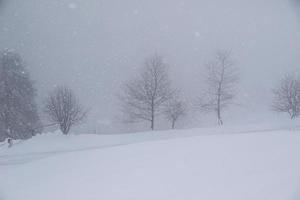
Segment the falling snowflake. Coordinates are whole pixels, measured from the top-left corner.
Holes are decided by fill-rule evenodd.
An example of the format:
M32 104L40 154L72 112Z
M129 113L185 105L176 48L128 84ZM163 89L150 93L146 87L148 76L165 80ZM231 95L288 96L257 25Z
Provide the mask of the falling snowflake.
M200 37L201 36L200 32L195 32L195 37Z
M134 15L138 15L139 14L139 10L137 9L136 8L133 12Z
M69 8L74 10L75 9L77 8L77 4L75 3L69 3L68 6Z

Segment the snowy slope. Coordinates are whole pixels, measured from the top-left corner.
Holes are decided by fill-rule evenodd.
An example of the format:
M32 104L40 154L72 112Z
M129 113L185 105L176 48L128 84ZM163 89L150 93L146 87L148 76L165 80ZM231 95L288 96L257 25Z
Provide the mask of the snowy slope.
M22 200L26 199L35 200L51 200L55 199L74 200L80 199L91 200L103 199L108 200L169 200L197 200L201 199L210 200L273 200L300 199L300 132L287 130L245 133L241 134L226 134L220 130L210 130L213 135L205 135L206 131L202 129L194 130L161 132L151 133L114 136L74 136L67 138L56 135L40 137L19 145L8 151L2 149L0 156L0 200ZM74 149L85 149L84 151L70 151L22 163L4 162L9 156L13 157L21 153L23 148L23 154L36 152L31 145L36 146L36 151L50 150L50 145L58 151L64 151ZM126 145L101 148L106 145L113 145L112 137L116 141ZM178 137L186 133L189 137ZM96 148L86 149L89 145Z

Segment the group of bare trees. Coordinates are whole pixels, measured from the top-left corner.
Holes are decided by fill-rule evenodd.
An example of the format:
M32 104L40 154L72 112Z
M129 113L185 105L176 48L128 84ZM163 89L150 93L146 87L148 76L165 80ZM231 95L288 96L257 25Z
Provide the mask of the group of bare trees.
M123 89L123 92L120 98L122 103L122 110L126 117L126 120L130 122L145 121L150 121L152 131L154 128L156 116L164 114L167 120L171 122L172 128L175 128L175 124L181 116L187 115L187 108L185 102L181 100L180 96L176 89L172 88L166 65L162 57L157 55L147 58L138 78L127 83ZM222 111L232 103L237 91L236 90L236 85L238 81L238 71L230 57L230 53L226 51L219 51L212 62L207 65L207 74L206 81L207 87L201 96L200 100L197 104L201 111L216 113L219 125L223 125L222 115Z
M130 122L147 121L150 123L150 127L153 131L155 127L155 121L156 117L160 115L165 113L167 117L172 123L172 127L175 127L175 123L179 117L184 113L184 111L180 112L172 113L173 103L173 99L175 92L171 85L166 64L161 56L156 55L146 59L143 67L138 77L131 81L126 84L123 89L123 92L120 97L122 104L122 110L126 117L126 121ZM183 106L181 109L184 110ZM179 102L182 104L184 102Z
M126 122L134 122L145 121L149 122L151 130L155 129L156 121L160 116L164 116L170 123L172 128L174 129L178 120L187 114L187 105L181 96L177 89L173 88L168 72L168 67L161 56L156 55L147 58L137 78L124 84L123 91L120 97L122 105L122 110L126 117ZM28 73L20 56L14 52L6 51L1 51L0 57L0 141L7 139L26 139L40 132L43 128L38 113L37 107L35 103L36 91ZM239 72L229 52L225 51L219 51L215 55L212 61L206 65L205 80L205 87L200 94L197 103L197 108L204 112L211 112L215 113L219 125L223 125L223 120L222 116L225 109L234 104L234 100L237 93L237 87L239 79ZM79 102L73 91L69 87L61 86L55 88L48 96L45 101L44 110L52 123L58 125L63 134L68 134L72 126L78 124L84 120L86 116L86 112ZM288 113L292 120L300 115L300 80L290 75L283 78L279 87L273 90L274 96L274 101L272 107L274 111Z

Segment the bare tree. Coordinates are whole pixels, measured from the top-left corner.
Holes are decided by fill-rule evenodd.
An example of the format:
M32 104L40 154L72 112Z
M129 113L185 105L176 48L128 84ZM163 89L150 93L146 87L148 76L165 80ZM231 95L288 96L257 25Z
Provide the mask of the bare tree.
M281 83L279 87L273 90L274 95L274 99L273 104L272 106L274 111L279 112L288 113L290 116L292 120L300 115L300 80L295 79L292 75L286 75L281 81Z
M175 129L175 125L176 123L179 119L180 118L186 115L187 111L186 106L182 100L177 95L175 96L174 96L166 103L164 113L167 120L171 122L171 125L172 129Z
M79 103L73 91L70 89L66 87L59 87L55 89L55 90L51 92L46 100L45 109L46 115L47 113L49 117L52 122L58 124L63 134L67 135L69 132L71 127L78 124L82 122L86 116L86 113L83 108Z
M207 65L207 69L208 71L206 81L207 85L207 89L204 95L200 100L200 106L202 110L206 111L211 112L211 111L216 112L219 125L223 125L222 112L225 108L232 104L234 99L236 95L236 85L239 79L238 72L237 68L236 68L229 52L225 51L218 51L215 57L214 61Z
M131 81L125 85L123 93L120 97L122 104L122 111L126 116L127 120L131 122L142 121L149 121L151 125L151 129L154 130L155 124L155 119L156 115L160 114L164 103L172 97L172 91L170 86L170 82L166 65L163 60L162 56L153 56L145 59L145 65L141 72L139 77L135 80Z

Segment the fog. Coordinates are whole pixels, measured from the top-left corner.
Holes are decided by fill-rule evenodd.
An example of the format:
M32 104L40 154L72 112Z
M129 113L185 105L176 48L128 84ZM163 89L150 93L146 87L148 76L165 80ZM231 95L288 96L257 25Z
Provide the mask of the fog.
M185 98L193 105L197 99L203 87L204 64L209 62L216 50L221 49L230 50L241 75L238 105L227 113L225 120L232 123L236 121L240 123L271 121L275 114L269 109L272 101L272 89L287 72L300 73L300 21L299 13L292 1L280 0L254 0L250 1L236 0L153 0L149 1L133 0L60 0L43 1L39 0L6 0L0 10L0 22L1 28L0 39L1 49L13 49L21 54L31 73L39 93L39 100L40 105L48 92L57 85L67 85L73 88L79 96L80 100L89 110L89 117L85 125L80 128L86 132L102 131L113 132L122 132L128 130L126 125L121 125L119 119L120 111L117 97L124 82L136 76L143 63L144 58L150 55L159 54L163 55L168 65L174 85L181 90ZM188 117L181 123L181 127L201 127L212 123L203 113L191 111ZM159 128L164 128L165 124L161 124Z

